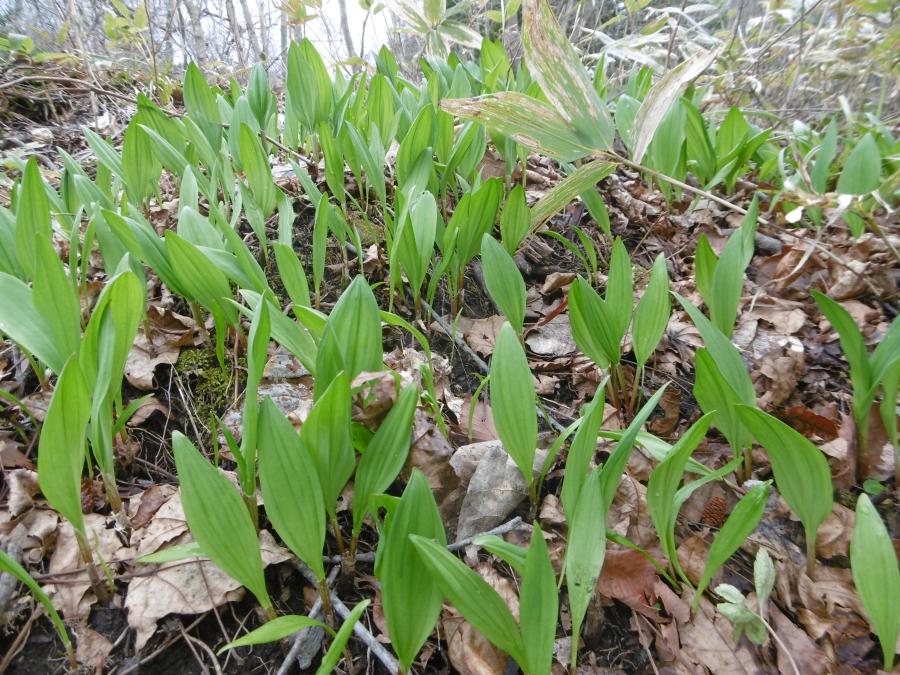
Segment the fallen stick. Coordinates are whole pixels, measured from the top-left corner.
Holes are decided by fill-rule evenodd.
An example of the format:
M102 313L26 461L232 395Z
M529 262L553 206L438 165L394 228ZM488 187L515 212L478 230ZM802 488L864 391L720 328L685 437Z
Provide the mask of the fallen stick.
M311 627L302 630L295 634L291 647L276 675L287 675L292 663L296 661L301 671L309 668L313 658L320 648L324 635L323 629L316 627ZM323 610L323 602L320 596L314 604L308 615L310 618L317 619ZM335 566L329 574L327 583L329 587L336 577L340 568Z
M399 663L359 620L354 626L353 631L359 639L363 641L372 653L390 673L396 675L400 674ZM333 590L329 594L333 609L345 619L350 615L351 611L341 600ZM316 585L318 583L314 574L305 564L298 560L295 564L297 568L310 583Z
M517 516L512 519L490 530L476 534L463 540L448 545L447 550L454 551L460 550L473 543L476 538L483 536L493 535L500 536L518 528L523 522L521 517ZM356 555L356 562L374 562L375 558L375 553L362 553ZM340 555L333 556L325 556L323 560L327 563L340 563L342 559Z

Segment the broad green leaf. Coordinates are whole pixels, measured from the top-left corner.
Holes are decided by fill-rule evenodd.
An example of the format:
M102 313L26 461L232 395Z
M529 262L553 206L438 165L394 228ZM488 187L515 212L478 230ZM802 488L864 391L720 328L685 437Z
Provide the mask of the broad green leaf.
M527 550L522 547L507 541L501 537L496 535L478 535L473 540L473 544L479 546L508 563L520 576L524 573Z
M520 587L520 625L525 661L522 665L525 672L537 674L549 672L552 664L558 614L558 593L555 575L541 527L535 522L533 528Z
M50 209L45 186L35 157L31 157L26 164L16 197L15 237L18 259L26 273L28 278L32 278L36 267L36 256L35 239L37 235L42 234L49 240L52 235Z
M323 393L315 402L301 429L301 441L310 454L317 472L326 509L331 516L336 517L336 502L354 470L356 463L350 432L351 406L350 383L345 373L340 373L332 381Z
M432 576L424 566L409 536L415 534L447 545L442 520L426 477L418 469L414 469L401 498L386 527L386 532L379 541L376 574L380 584L382 601L391 641L404 672L408 671L420 649L432 632L441 611L443 596Z
M210 88L196 64L190 63L186 69L183 89L185 106L189 114L200 129L215 153L221 144L222 128L214 91Z
M198 301L207 308L226 307L225 299L232 296L231 288L227 278L220 268L216 267L197 247L191 244L171 230L167 230L165 234L166 247L169 260L181 286L190 298ZM229 311L229 317L234 317L235 312Z
M468 567L439 543L416 535L411 535L411 539L416 547L425 566L430 570L442 592L476 630L497 647L511 656L520 664L527 663L520 631L504 600L482 577Z
M498 178L487 180L478 190L464 194L448 224L448 230L452 229L459 232L456 249L459 260L459 266L464 267L478 253L482 242L482 236L493 228L503 194L503 184Z
M184 544L176 545L161 549L149 554L137 558L136 562L143 564L161 564L169 562L177 562L193 558L203 558L205 555L201 547L195 542L191 542Z
M838 138L837 119L833 118L826 129L822 143L819 147L816 156L816 160L810 175L810 179L813 189L820 193L827 192L829 174L829 170L836 151Z
M95 391L95 395L118 396L126 361L133 345L135 336L144 313L144 288L140 280L133 272L125 271L112 278L101 293L94 310L94 314L104 311L110 311L114 335L112 342L111 369L108 390ZM83 338L82 353L86 348L92 328L93 314ZM83 369L86 378L90 371ZM81 359L88 355L80 354Z
M334 638L331 645L325 654L319 667L316 672L316 675L331 675L334 671L336 666L340 660L344 650L356 624L371 601L366 599L356 605L346 618Z
M625 146L629 148L633 145L632 130L634 123L640 104L638 100L627 94L622 94L616 99L615 118L616 127L619 133Z
M344 160L339 144L333 135L328 123L322 122L317 127L317 133L325 162L325 172L326 182L331 192L340 204L344 204L346 198L344 172Z
M700 180L701 184L705 184L715 174L717 162L716 154L709 137L706 124L698 108L691 102L683 98L682 102L685 110L685 144L688 162L693 165L692 171L696 174Z
M266 129L268 117L275 112L275 101L269 86L268 78L265 67L261 64L256 64L252 70L247 89L247 99L260 128Z
M273 181L268 159L256 135L248 125L241 123L239 132L242 163L247 180L254 199L265 219L275 210L278 200L278 190ZM261 246L266 246L266 241L260 241Z
M618 363L620 358L620 346L623 335L618 334L610 311L606 303L583 277L577 277L572 285L569 294L569 315L573 337L579 349L602 369L606 369L613 363Z
M564 477L560 497L567 517L571 520L584 482L590 473L590 463L596 450L598 436L603 420L605 409L605 398L604 394L606 379L598 387L593 400L586 407L568 452L566 460Z
M334 108L334 86L329 76L323 60L317 49L308 38L304 38L300 43L292 42L288 54L288 70L286 83L287 95L287 103L294 113L303 123L307 130L313 130L322 122L328 120Z
M317 309L319 304L320 290L324 277L326 257L331 218L330 214L332 207L327 199L321 199L317 202L312 237L312 269L314 294Z
M272 244L275 254L279 275L286 290L293 304L303 306L310 306L310 297L307 277L299 258L292 248L286 244L277 242Z
M580 197L590 215L595 221L602 231L608 237L612 237L608 210L606 205L596 188L592 187L586 191L581 193Z
M111 144L87 127L81 127L87 143L96 156L100 164L104 167L110 172L121 177L123 173L120 155Z
M612 148L615 132L614 126L605 106L594 89L589 76L546 0L524 0L523 5L523 29L521 35L529 70L553 106L573 127L577 136L593 150L606 150Z
M621 239L617 237L614 243L611 256L605 299L607 309L609 310L607 320L611 324L610 328L617 352L631 321L634 298L631 260ZM617 353L616 358L609 359L615 363L620 359Z
M481 253L484 280L490 297L518 334L522 333L525 314L526 288L521 274L515 262L508 252L489 233L482 236Z
M381 324L378 306L373 293L365 279L360 275L355 277L336 303L328 320L317 354L315 390L317 397L340 371L345 371L351 382L361 371L373 372L381 369L383 355L382 351Z
M179 287L183 288L189 298L198 301L212 312L216 330L216 351L220 364L224 364L224 344L226 323L236 323L237 313L227 301L232 295L230 284L223 271L217 266L198 248L181 238L171 230L167 230L165 234L167 256L178 281Z
M820 309L838 334L843 353L850 366L850 376L853 388L855 413L861 412L866 402L859 398L876 384L873 380L869 358L861 333L855 321L846 309L836 301L817 291L811 292Z
M241 441L240 454L243 460L243 466L239 466L239 476L245 496L255 499L256 489L256 468L259 406L257 398L258 387L263 375L267 359L268 346L271 334L271 326L268 302L259 302L255 308L247 341L247 376L242 413L243 432Z
M271 337L298 359L301 363L311 374L315 375L315 363L317 348L314 338L302 324L292 320L280 312L278 307L270 299L265 301L270 304L269 310ZM249 309L237 303L234 304L244 316L251 320L261 298L259 294L252 291L242 290L241 294L247 303Z
M678 559L675 538L675 526L680 505L676 497L684 475L688 460L705 436L712 420L711 414L706 414L691 426L671 449L664 460L651 472L647 486L647 505L650 516L659 537L663 551L670 563L680 576L685 577Z
M266 591L259 541L255 529L243 500L231 482L215 467L202 457L187 437L176 431L173 435L172 442L181 489L181 494L186 520L193 536L203 551L220 569L250 590L265 609L272 608L272 603Z
M715 267L710 284L710 296L705 297L709 309L711 322L727 337L731 337L743 288L744 270L752 257L755 238L756 223L758 212L758 197L755 197L746 217L742 220L742 226L731 235Z
M66 363L58 379L41 432L38 451L38 474L41 491L53 508L71 522L77 533L84 533L84 523L81 507L81 482L85 456L86 430L90 416L91 406L90 391L76 359L73 355Z
M519 247L523 242L531 227L531 217L523 186L517 185L508 196L501 215L500 226L501 240L504 247L510 255L514 255Z
M404 137L397 151L396 170L398 185L405 185L411 174L414 167L422 153L433 145L434 109L431 105L425 105L419 112L410 128Z
M157 183L160 173L160 165L154 156L152 139L144 130L142 122L147 122L142 114L138 113L129 123L124 134L122 150L122 167L126 193L129 199L134 205L139 207L145 198L157 188Z
M743 543L756 528L763 513L768 499L770 482L768 481L756 485L747 492L735 506L728 518L716 536L708 552L705 566L694 598L692 610L696 611L703 593L714 575Z
M8 274L0 272L0 295L4 300L0 305L0 331L48 366L56 373L61 373L69 354L64 351L65 346L58 344L47 322L34 306L32 289L19 279Z
M768 452L776 485L779 491L792 510L796 513L804 527L808 553L814 561L816 535L818 527L831 514L833 489L829 466L822 452L804 436L776 418L750 406L738 405L738 414L744 424L755 438Z
M591 599L597 587L605 556L606 544L606 499L602 492L599 469L595 469L588 476L578 496L577 502L571 512L564 566L572 623L572 658L574 663L582 625Z
M43 234L37 234L35 238L35 258L34 281L32 288L32 299L35 310L42 316L51 335L64 359L78 351L81 334L81 311L78 296L65 270L48 237Z
M636 414L605 464L600 469L600 481L607 511L612 504L631 452L641 428L658 404L669 383L667 382L648 400Z
M689 315L702 336L705 346L726 382L732 387L742 402L748 405L755 404L756 393L746 366L740 353L731 341L706 318L698 308L677 293L673 293L677 299Z
M325 506L318 473L309 470L313 459L307 446L301 443L298 432L268 396L261 406L259 418L259 477L267 516L281 538L299 558L307 564L321 582L325 577L322 554L325 537Z
M718 262L718 258L712 248L705 234L699 236L694 256L695 262L695 281L697 289L708 305L710 304L713 293L713 278Z
M750 127L740 109L736 107L731 107L715 136L716 152L720 168L730 153L741 145L750 132Z
M845 161L836 188L837 193L856 195L864 195L877 189L880 183L881 161L881 155L877 144L871 134L867 133L855 146Z
M329 632L334 631L324 623L303 615L285 615L267 622L258 628L231 642L220 648L217 652L219 654L230 649L273 642L289 636L306 628L317 627Z
M632 340L635 357L639 366L643 366L654 352L667 326L671 309L669 294L669 282L664 255L661 253L656 259L651 270L649 282L635 310L632 329Z
M418 387L414 384L410 384L402 389L395 403L370 441L360 460L356 473L353 506L354 535L359 533L364 519L369 510L371 497L386 490L396 478L406 462L410 446L414 415L418 398Z
M533 468L537 442L537 423L535 411L536 398L531 371L517 334L508 322L504 322L496 341L490 367L490 395L494 421L500 439L506 452L511 456L528 484L533 482Z
M397 255L409 282L414 297L418 297L423 282L434 253L434 247L437 231L437 206L433 195L426 191L415 202L409 210L409 216L402 224L396 239Z
M891 671L893 667L896 641L900 628L900 572L896 553L890 536L880 515L864 492L859 496L856 508L856 518L850 544L851 567L855 586L881 646L884 658L884 671Z
M749 447L751 440L750 435L737 412L736 406L741 403L745 403L725 380L713 358L707 349L699 348L695 356L695 382L693 393L703 412L714 415L714 424L725 437L736 454Z

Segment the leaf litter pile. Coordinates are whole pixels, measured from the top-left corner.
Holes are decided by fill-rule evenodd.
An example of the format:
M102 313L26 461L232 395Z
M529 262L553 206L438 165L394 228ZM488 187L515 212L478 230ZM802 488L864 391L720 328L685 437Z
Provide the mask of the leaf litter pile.
M652 138L673 132L663 115L714 57L704 56L651 92L627 134L632 160L617 162L599 154L574 171L572 149L527 127L484 138L479 124L453 119L495 115L516 96L543 114L547 104L512 91L460 89L442 109L407 100L406 132L385 135L357 105L324 112L293 102L300 139L317 138L312 153L269 141L267 121L279 103L265 82L226 104L231 125L219 124L215 93L195 69L184 80L185 105L168 118L147 100L102 131L63 149L46 147L66 170L43 170L29 161L6 205L0 359L3 486L3 671L63 672L71 663L50 619L47 598L83 672L518 672L870 672L890 667L900 623L896 554L900 521L896 476L898 222L875 206L862 233L839 220L815 205L806 227L757 183L750 167L720 192L682 190L641 170L665 167ZM559 77L576 99L586 76L554 33L552 13L541 31L532 24L529 66L551 102L556 94L535 49L557 50L570 69ZM444 170L455 155L439 148L445 118L458 145L478 132L482 150L461 152L452 181ZM293 61L306 82L317 64L304 43ZM602 128L595 101L562 101ZM238 187L216 204L216 181L227 174ZM558 116L533 123L578 128L586 119ZM613 143L600 132L578 137L590 149ZM69 301L75 302L75 329L61 325ZM387 69L368 88L397 86ZM165 138L186 133L190 156ZM532 17L550 9L532 1Z

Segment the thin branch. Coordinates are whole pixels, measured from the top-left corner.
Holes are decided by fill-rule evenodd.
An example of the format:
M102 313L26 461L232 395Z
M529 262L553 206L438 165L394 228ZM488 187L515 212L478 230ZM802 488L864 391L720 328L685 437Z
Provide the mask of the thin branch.
M506 534L522 525L523 521L521 517L517 516L512 519L490 530L476 534L457 542L448 545L448 550L453 551L459 550L473 543L476 538L483 536L494 535L498 536ZM356 556L356 562L374 562L375 558L375 553L363 553ZM340 563L342 559L339 555L324 558L326 563Z
M0 83L0 90L8 89L20 84L31 82L53 82L66 84L77 85L87 90L92 92L126 101L133 104L136 98L117 92L103 89L88 82L82 79L59 76L52 76L30 75L20 77L6 82Z
M354 626L353 630L357 637L364 642L372 653L390 673L397 675L401 672L397 661L359 620ZM334 609L345 619L350 615L351 611L341 600L335 592L331 590L330 597ZM318 585L315 575L304 563L297 561L296 566L303 576L313 585Z
M317 627L312 627L301 630L295 635L290 649L276 675L286 675L296 660L301 670L309 668L311 657L318 649L324 636L322 629ZM308 615L310 618L317 619L322 613L324 605L321 597L318 597ZM341 567L334 567L329 574L327 582L330 588Z

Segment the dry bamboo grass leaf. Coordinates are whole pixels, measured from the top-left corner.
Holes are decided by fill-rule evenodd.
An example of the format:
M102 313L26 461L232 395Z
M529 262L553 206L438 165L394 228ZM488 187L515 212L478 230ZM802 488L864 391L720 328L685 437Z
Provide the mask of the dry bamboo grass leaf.
M634 162L640 163L657 128L672 105L689 83L705 71L715 60L718 55L718 49L709 51L702 51L677 66L664 75L648 92L639 109L632 125L632 136L634 143L632 158Z

